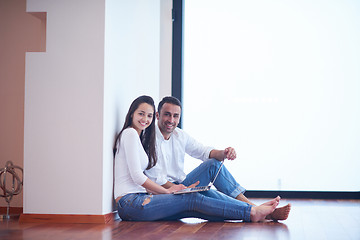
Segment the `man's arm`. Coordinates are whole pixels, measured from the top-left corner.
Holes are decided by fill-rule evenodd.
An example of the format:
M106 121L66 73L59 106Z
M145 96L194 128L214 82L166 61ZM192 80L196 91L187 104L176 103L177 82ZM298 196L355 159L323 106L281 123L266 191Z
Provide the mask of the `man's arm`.
M214 158L220 161L222 161L227 158L227 159L232 160L234 160L236 157L236 152L234 148L230 147L227 148L223 150L219 150L215 149L211 150L210 155L209 153L209 158Z

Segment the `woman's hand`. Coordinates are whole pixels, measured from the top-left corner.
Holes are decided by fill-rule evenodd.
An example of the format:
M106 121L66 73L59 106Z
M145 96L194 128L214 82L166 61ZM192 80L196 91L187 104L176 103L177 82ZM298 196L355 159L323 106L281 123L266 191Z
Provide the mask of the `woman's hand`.
M145 189L146 187L147 192L154 194L171 194L175 192L186 188L187 187L182 184L174 184L167 189L162 186L159 185L148 178L147 179L143 185L142 185Z
M200 182L201 181L198 181L194 183L187 187L188 188L193 188L197 186Z
M200 182L201 181L198 181L194 183L187 187L182 184L175 184L169 188L168 187L169 193L173 193L187 188L192 188L197 186Z
M180 190L187 189L185 188L187 187L182 184L174 184L174 185L167 189L169 194L176 192Z

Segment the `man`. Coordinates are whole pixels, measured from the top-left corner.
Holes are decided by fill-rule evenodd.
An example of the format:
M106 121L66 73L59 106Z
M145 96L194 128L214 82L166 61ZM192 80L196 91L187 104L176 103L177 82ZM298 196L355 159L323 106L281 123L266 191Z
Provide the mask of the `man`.
M158 111L156 114L157 121L156 136L156 144L158 161L156 166L145 172L148 177L165 188L169 188L174 184L182 184L186 186L206 186L213 180L221 162L226 159L233 160L236 158L236 152L231 146L223 150L218 150L211 147L204 146L191 137L185 132L177 127L179 123L181 114L181 103L177 98L171 97L164 97L158 106ZM212 197L223 198L230 199L224 196L224 194L233 198L250 204L256 206L244 196L245 188L241 187L236 181L229 171L223 166L214 184L218 191L212 190L200 193ZM185 153L204 162L186 176L184 170L184 161ZM278 208L267 218L275 220L283 220L287 219L291 206L289 204L283 207Z

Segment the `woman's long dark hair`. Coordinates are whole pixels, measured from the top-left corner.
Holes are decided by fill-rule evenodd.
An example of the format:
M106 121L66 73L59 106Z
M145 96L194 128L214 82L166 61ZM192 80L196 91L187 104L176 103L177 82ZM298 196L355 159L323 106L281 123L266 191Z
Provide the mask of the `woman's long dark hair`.
M148 157L149 162L147 168L149 169L155 166L157 162L157 157L155 147L156 136L155 135L155 107L153 99L149 96L144 95L135 99L131 104L125 119L125 122L122 129L116 138L115 143L114 149L114 153L116 153L118 149L116 149L120 140L120 135L124 130L132 125L132 117L134 113L141 103L146 103L152 106L154 110L153 113L153 119L150 125L146 129L141 132L140 137L141 142L146 153Z

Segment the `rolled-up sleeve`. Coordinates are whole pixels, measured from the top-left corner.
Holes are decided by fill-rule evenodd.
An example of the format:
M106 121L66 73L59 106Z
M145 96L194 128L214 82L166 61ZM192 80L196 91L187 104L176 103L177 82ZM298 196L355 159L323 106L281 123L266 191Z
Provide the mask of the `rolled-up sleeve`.
M185 148L185 152L194 158L200 159L200 160L204 161L209 159L210 153L214 148L213 147L205 146L194 139L184 132L183 133L185 138L186 143Z

